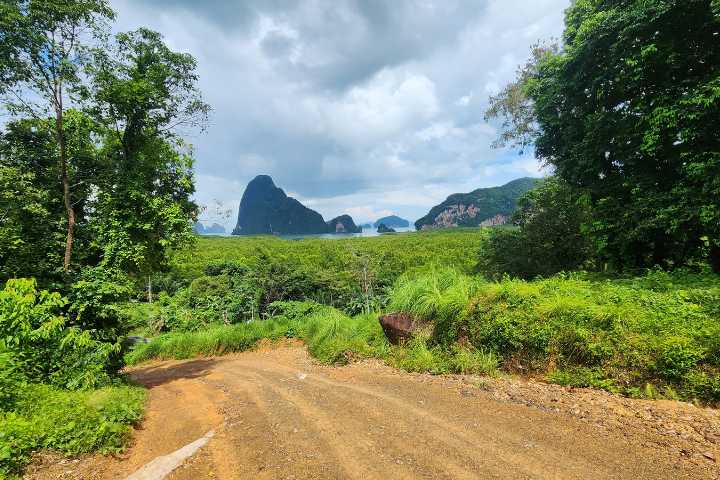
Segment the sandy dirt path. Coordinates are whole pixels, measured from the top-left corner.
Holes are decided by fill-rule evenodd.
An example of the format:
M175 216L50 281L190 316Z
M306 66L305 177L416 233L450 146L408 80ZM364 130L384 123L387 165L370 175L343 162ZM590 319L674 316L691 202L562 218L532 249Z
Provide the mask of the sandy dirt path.
M677 402L645 402L612 397L601 392L577 390L517 380L409 375L372 361L339 368L317 365L300 345L288 345L220 358L158 363L136 369L132 376L151 389L147 417L135 434L130 450L121 457L92 456L74 461L49 460L32 468L27 479L123 479L159 456L167 455L214 430L214 437L166 478L178 480L213 479L511 479L699 479L720 478L718 439L720 423L716 410L699 408Z

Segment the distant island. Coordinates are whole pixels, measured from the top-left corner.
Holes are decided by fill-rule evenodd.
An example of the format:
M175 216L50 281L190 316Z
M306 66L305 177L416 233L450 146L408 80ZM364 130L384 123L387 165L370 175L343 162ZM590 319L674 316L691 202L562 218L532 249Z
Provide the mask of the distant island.
M395 233L396 231L395 229L387 226L383 223L380 223L377 227L377 232L381 234L388 233Z
M459 193L451 195L442 203L432 208L429 213L415 222L416 230L437 228L490 226L506 224L515 209L520 196L535 187L539 179L526 177L511 181L503 186L477 189L468 193Z
M386 227L397 228L406 228L410 226L410 222L407 220L395 215L383 217L375 221L374 225L377 229L383 223Z
M328 229L328 233L361 233L363 229L359 226L356 226L351 216L346 214L337 217L327 222Z
M217 235L226 233L225 227L217 223L213 223L211 226L207 227L201 222L196 222L193 226L193 231L198 234L205 235Z
M275 185L271 177L266 175L257 175L247 186L240 203L237 225L231 234L235 235L286 234L293 235L335 233L358 233L362 231L349 215L341 215L326 223L321 214L303 205L298 200L287 196L283 190Z

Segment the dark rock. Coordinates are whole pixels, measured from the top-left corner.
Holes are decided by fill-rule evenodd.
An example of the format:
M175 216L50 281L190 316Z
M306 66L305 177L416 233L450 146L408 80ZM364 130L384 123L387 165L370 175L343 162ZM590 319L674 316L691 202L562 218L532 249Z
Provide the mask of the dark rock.
M380 223L377 227L377 232L382 234L385 233L394 233L397 231L394 229L389 227L382 223Z
M362 233L362 228L356 225L353 220L351 216L346 214L337 217L327 222L328 229L329 233Z
M323 218L319 213L304 206L294 198L288 197L282 189L276 187L271 177L264 175L259 175L248 184L242 198L238 215L237 227L233 230L233 235L278 234L310 234L327 233L328 228Z
M381 326L386 336L391 344L397 345L410 339L417 327L416 322L414 317L408 314L402 313L395 313L381 316L379 319Z

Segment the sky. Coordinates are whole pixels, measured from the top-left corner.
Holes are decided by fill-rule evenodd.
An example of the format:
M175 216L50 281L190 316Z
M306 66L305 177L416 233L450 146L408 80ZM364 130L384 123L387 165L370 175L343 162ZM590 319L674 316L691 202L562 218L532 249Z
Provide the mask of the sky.
M483 121L489 98L514 77L517 66L525 61L534 42L561 36L564 11L570 0L200 0L111 0L118 15L115 29L125 31L144 26L161 32L172 49L192 54L198 60L199 86L213 110L206 132L186 132L186 139L195 147L197 203L210 206L218 202L232 212L229 218L218 217L213 207L201 219L207 223L218 221L231 229L235 224L238 206L246 184L258 174L270 174L277 185L327 219L347 212L360 224L392 213L414 221L452 193L499 185L522 176L540 176L546 173L530 153L490 147L497 134L497 124Z

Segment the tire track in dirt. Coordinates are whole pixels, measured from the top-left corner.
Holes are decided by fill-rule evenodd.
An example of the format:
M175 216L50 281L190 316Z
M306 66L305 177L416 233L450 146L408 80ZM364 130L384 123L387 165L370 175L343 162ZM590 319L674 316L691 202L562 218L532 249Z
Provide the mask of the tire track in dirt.
M150 389L147 418L136 432L130 449L120 457L89 456L72 465L53 463L36 468L27 479L122 479L154 458L170 453L215 428L216 434L203 448L168 476L168 480L226 479L408 479L412 478L449 479L495 478L500 479L720 479L720 470L714 462L691 463L656 444L649 446L643 429L604 430L563 413L551 413L526 405L499 401L479 388L467 392L450 378L409 375L369 362L338 368L322 366L311 360L302 346L287 346L218 358L177 362L161 362L136 368L131 375ZM608 417L617 414L608 408Z

